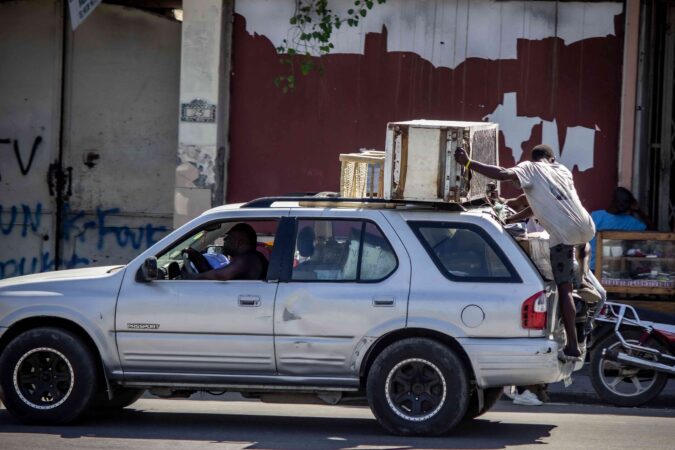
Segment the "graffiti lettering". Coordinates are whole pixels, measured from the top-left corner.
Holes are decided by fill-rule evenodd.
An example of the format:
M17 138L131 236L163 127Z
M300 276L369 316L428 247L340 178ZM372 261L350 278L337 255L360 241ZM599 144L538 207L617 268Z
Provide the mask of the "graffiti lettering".
M123 248L130 247L136 250L149 247L157 241L156 234L168 232L167 227L148 224L138 228L132 228L126 225L118 226L113 226L108 223L109 217L121 213L119 208L102 209L96 208L96 220L85 220L86 215L85 211L70 211L68 204L64 204L63 239L67 241L72 238L84 243L87 239L87 230L95 230L97 234L97 249L101 250L105 247L108 236L112 236L117 246Z
M88 244L88 249L110 252L120 249L140 250L155 244L169 229L165 226L160 226L149 223L132 226L125 224L113 224L113 220L119 220L120 208L96 208L95 212L89 213L79 210L72 210L66 202L64 209L61 238L65 242ZM27 238L29 234L48 235L49 230L41 230L43 211L43 205L39 203L32 207L27 205L0 206L0 234L5 236L12 235L19 239ZM0 279L8 277L53 270L57 267L55 256L48 251L41 251L38 255L15 257L0 262ZM58 266L62 268L73 268L93 263L90 258L73 251L72 256L59 258Z
M31 231L36 232L39 228L42 215L42 204L38 203L33 211L28 205L22 204L21 206L23 219L20 224L17 224L17 216L18 208L13 205L9 211L10 216L9 221L5 224L0 223L0 232L4 235L10 235L16 226L21 227L21 237L26 237L30 226ZM3 214L3 206L0 204L0 218Z
M15 156L18 163L21 174L25 176L29 173L31 168L38 148L42 141L42 136L37 136L34 141L28 160L28 164L24 164L19 147L19 142L15 139L13 140L5 138L0 140L0 144L11 144L13 141L13 147ZM2 180L2 177L0 173L0 180Z
M34 273L50 271L56 269L56 260L51 257L50 252L42 252L39 256L25 257L9 259L4 261L0 261L0 279L10 277ZM74 253L69 259L59 259L59 267L69 269L90 264L90 260Z
M129 244L135 249L140 249L144 241L147 246L152 246L154 233L158 231L166 231L166 227L154 227L150 224L147 224L143 227L137 230L133 230L126 226L111 227L106 225L105 220L108 215L119 213L119 208L105 210L97 209L98 229L98 248L102 249L104 246L106 235L113 235L118 246L125 247Z

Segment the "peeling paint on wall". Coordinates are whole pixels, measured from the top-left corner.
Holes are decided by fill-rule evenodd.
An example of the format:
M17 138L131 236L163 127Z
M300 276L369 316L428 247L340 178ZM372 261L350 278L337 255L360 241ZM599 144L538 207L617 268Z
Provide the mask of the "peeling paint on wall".
M391 0L374 8L362 28L335 35L336 52L315 59L325 72L299 78L295 91L284 95L272 82L289 68L280 63L275 45L286 35L293 2L255 0L237 3L234 29L233 67L227 200L236 202L262 196L339 189L339 154L365 148L383 149L387 122L415 119L494 121L500 124L500 163L507 167L519 163L533 146L544 141L556 148L561 162L572 169L581 200L589 210L605 207L616 183L624 18L620 2L531 2L442 0L409 2ZM518 192L506 184L502 192L509 196ZM351 4L337 1L331 6Z
M560 130L556 120L548 121L538 117L518 116L516 99L517 93L513 92L504 94L504 102L496 108L494 112L485 116L483 120L498 123L504 136L506 147L512 151L514 161L520 161L523 153L523 145L532 136L534 127L538 125L543 126L542 137L542 142L548 144L553 150L556 155L556 159L571 170L576 166L579 171L584 171L593 167L593 160L596 129L580 126L570 127ZM561 153L558 135L563 135L564 145Z
M177 175L177 186L182 187L193 187L209 189L213 186L215 182L216 170L215 163L217 155L217 150L215 146L208 146L188 145L180 143L178 150L178 163L176 171Z
M621 2L498 1L494 0L441 0L429 1L389 0L384 4L375 6L360 23L357 30L346 26L335 31L332 41L335 46L331 53L363 54L365 50L365 35L371 32L381 32L384 26L387 30L387 48L393 52L412 52L431 62L436 67L455 68L468 58L501 59L515 59L517 55L517 43L518 39L539 40L552 37L560 37L566 45L586 39L615 35L614 17L622 13L623 7ZM295 0L248 0L236 3L235 12L247 18L247 33L265 35L277 47L290 38L288 20L294 13ZM349 1L333 1L330 6L335 12L344 15L354 4Z

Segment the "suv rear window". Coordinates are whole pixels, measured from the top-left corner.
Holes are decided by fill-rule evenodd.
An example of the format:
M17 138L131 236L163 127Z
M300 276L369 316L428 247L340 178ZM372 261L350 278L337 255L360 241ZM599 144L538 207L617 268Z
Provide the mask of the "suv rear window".
M455 281L506 282L522 282L511 264L498 246L483 229L476 225L463 223L429 222L408 222L412 229L440 271L449 279Z
M374 223L358 220L302 219L297 222L296 246L291 280L296 281L344 281L367 282L381 281L394 272L398 264L395 253L384 235Z

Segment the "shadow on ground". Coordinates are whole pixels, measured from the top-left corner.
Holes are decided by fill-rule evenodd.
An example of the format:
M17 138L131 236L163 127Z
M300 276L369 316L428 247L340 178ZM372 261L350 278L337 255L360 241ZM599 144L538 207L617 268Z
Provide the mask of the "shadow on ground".
M627 416L675 418L675 409L669 408L627 407L618 407L602 403L592 404L556 403L547 403L543 406L527 406L515 405L509 400L504 397L490 410L494 412L533 413L540 411L544 413L559 414L579 414L600 415Z
M0 433L36 433L57 436L65 439L94 438L165 440L182 441L199 441L207 443L239 443L246 449L284 449L301 448L321 450L332 450L353 448L420 449L487 449L536 444L549 437L554 425L517 424L478 419L460 426L447 436L432 438L413 438L388 435L374 419L358 418L325 418L222 414L152 412L126 409L113 414L100 414L83 420L73 425L61 427L45 426L27 426L19 424L4 410L0 410Z

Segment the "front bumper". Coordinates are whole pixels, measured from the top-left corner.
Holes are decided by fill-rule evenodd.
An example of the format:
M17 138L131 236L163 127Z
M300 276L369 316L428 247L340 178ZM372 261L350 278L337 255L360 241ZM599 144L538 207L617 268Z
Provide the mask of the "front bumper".
M558 352L559 348L557 342L551 339L543 338L483 339L461 338L457 339L466 352L472 364L478 387L482 388L515 385L522 386L526 385L558 382L570 376L573 371L581 369L583 362L573 363L569 362L563 363L558 358Z

